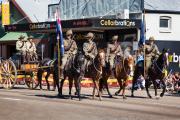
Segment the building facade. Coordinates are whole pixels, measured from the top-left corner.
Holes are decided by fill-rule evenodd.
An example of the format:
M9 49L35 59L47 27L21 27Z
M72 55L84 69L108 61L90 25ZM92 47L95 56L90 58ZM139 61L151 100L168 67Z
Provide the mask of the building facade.
M89 31L95 32L101 36L103 35L104 42L106 42L112 37L113 33L117 33L120 37L121 41L127 41L124 39L130 39L131 42L133 38L134 39L139 40L140 27L135 28L121 27L114 29L114 27L101 29L97 28L89 27L85 30L82 26L83 22L81 21L88 19L112 20L123 21L124 19L129 20L143 20L143 14L145 14L145 25L146 31L145 33L147 41L150 36L154 36L157 44L161 52L162 48L170 48L171 52L169 59L171 62L171 68L177 71L180 71L180 65L179 61L180 57L180 50L178 47L180 40L179 28L180 26L179 20L180 20L180 0L170 0L172 1L166 0L72 0L35 0L30 2L26 0L16 0L18 5L21 7L28 16L32 23L36 23L50 21L55 22L58 9L61 18L63 21L76 20L80 21L75 25L79 24L79 26L72 28L78 37L76 38L82 40L82 36ZM37 31L29 30L29 31L38 33L47 31L45 32L50 35L48 40L55 39L55 29L51 30L47 30L43 31L39 30ZM66 24L65 24L64 32L67 30ZM50 54L53 55L53 49ZM107 37L102 34L109 35ZM29 5L29 7L25 6Z
M180 51L179 47L180 43L180 36L179 32L180 22L180 1L178 0L171 0L173 1L165 0L145 0L144 4L145 12L145 18L146 34L146 38L147 40L150 36L154 36L156 40L156 42L160 50L160 51L164 48L169 48L170 50L170 54L169 58L170 64L170 69L172 69L174 71L180 71Z

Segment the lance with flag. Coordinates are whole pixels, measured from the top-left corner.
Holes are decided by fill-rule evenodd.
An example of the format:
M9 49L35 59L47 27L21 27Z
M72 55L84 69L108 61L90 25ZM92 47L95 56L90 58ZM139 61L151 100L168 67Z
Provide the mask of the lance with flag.
M62 28L61 21L59 13L59 9L57 7L56 11L56 15L55 13L56 19L56 31L57 45L58 50L57 51L56 57L58 60L58 70L59 72L58 72L60 76L60 61L62 55L63 57L64 53L64 42Z
M142 46L143 46L143 52L144 66L144 76L146 79L146 73L145 69L146 65L145 59L146 59L145 49L146 45L145 46L146 40L146 28L145 15L145 10L143 10L143 14L141 22L141 27L140 38L139 45Z

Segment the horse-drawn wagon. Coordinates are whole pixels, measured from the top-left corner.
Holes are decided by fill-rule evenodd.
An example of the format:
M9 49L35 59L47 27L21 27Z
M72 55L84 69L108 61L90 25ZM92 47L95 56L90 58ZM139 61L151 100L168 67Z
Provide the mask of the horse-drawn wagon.
M3 88L10 89L14 87L18 80L18 79L20 75L22 79L25 84L31 89L35 89L39 84L36 78L39 64L38 62L31 61L27 63L23 62L21 56L12 57L11 58L6 60L2 58L0 58L0 84L2 84Z

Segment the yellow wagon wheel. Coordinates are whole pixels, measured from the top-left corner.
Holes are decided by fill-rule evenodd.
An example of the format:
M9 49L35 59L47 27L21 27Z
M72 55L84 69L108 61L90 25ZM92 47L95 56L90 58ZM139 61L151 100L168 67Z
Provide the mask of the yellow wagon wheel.
M17 72L15 64L10 60L7 60L3 61L0 65L0 76L1 80L0 80L2 85L3 85L4 88L9 89L13 88L16 83L17 76Z
M25 64L23 65L23 69L25 72L25 82L28 88L31 89L36 89L38 87L39 83L37 79L37 73L39 64L31 63L33 64Z
M26 75L25 80L25 82L29 89L36 89L39 85L39 83L37 79L37 72L36 71L32 71L32 72L29 73L31 74Z

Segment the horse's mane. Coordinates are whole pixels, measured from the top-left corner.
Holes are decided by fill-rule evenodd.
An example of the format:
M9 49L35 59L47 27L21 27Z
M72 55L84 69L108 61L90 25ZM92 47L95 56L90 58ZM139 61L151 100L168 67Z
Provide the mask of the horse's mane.
M163 54L160 54L156 61L158 65L162 65L164 61L163 56L164 58L165 53L161 53Z
M102 49L98 49L98 53L103 53L101 52L105 53L105 50L101 48Z

